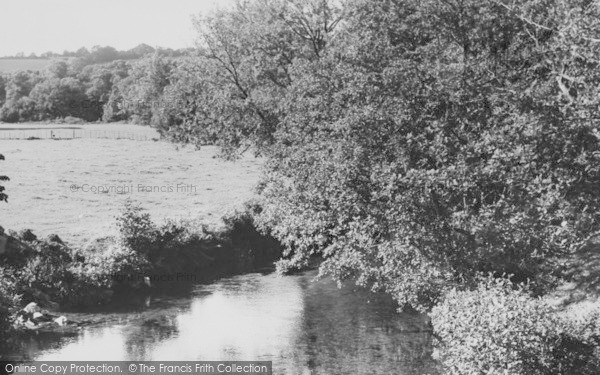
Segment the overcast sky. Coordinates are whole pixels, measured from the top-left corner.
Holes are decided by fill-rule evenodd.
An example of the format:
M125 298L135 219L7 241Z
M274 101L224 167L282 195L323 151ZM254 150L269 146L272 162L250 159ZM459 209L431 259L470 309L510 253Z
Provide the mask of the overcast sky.
M13 55L21 51L27 55L33 52L37 54L49 51L60 53L65 50L72 51L85 47L89 49L95 45L109 45L121 50L129 49L141 43L163 47L178 48L194 46L194 33L191 20L192 16L207 12L217 6L227 5L232 0L0 0L0 56Z

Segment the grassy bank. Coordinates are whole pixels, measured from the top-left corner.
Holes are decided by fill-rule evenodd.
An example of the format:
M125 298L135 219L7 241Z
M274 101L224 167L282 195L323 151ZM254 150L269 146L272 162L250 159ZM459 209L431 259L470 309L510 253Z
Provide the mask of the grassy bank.
M95 241L84 248L70 248L57 235L39 239L29 230L9 234L6 249L0 256L2 279L0 286L0 328L4 332L10 330L12 317L17 310L32 301L47 309L87 309L131 299L131 297L176 290L217 277L250 271L268 264L281 256L280 246L274 239L259 232L254 225L253 215L260 207L248 203L243 210L223 218L223 224L219 230L209 230L206 226L191 222L170 222L160 225L155 224L148 213L132 202L128 202L117 219L118 235Z

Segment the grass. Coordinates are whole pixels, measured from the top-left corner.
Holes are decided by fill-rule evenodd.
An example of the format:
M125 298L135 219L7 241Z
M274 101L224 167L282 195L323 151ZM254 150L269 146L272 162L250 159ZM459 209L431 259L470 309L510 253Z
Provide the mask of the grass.
M258 180L261 162L257 158L247 157L235 163L226 162L215 158L216 148L205 147L198 151L191 148L177 149L174 145L163 142L95 139L77 139L73 140L0 140L0 152L7 159L0 162L0 172L11 178L6 184L9 201L0 205L0 223L4 228L17 230L30 228L39 235L57 234L65 240L76 246L113 233L115 218L127 197L137 201L157 220L171 218L194 219L216 225L221 217L234 209L253 196L253 188ZM96 127L125 126L121 125L91 125ZM134 126L126 125L130 130L136 130ZM149 131L139 127L138 131Z
M51 60L45 59L0 59L0 73L7 73L19 71L25 71L29 70L36 71L45 69L49 65Z

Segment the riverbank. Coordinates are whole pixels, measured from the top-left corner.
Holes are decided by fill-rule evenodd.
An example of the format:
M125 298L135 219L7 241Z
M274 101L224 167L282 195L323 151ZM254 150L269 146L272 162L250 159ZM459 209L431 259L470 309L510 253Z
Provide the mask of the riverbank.
M249 204L243 210L223 219L223 225L219 231L212 231L203 226L192 227L183 223L173 222L157 226L147 213L136 204L130 202L117 219L118 234L95 242L84 248L70 248L57 235L39 240L29 229L18 233L10 232L3 236L6 240L1 255L3 281L0 287L0 297L8 308L2 312L2 326L5 331L11 330L16 312L28 303L35 302L43 308L52 311L81 311L125 303L134 304L144 300L147 296L181 291L198 283L206 282L220 277L252 271L271 263L281 256L281 245L271 237L259 232L253 222L252 211L260 208Z

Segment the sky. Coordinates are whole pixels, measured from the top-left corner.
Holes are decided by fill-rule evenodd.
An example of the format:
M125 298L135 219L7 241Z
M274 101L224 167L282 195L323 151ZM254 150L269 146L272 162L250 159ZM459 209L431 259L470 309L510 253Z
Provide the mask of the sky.
M40 54L49 51L61 53L65 50L74 51L82 47L90 48L96 45L112 46L120 50L126 50L142 43L155 47L176 48L193 47L195 36L192 23L192 16L206 13L215 8L227 5L233 0L0 0L0 56L14 55L20 52Z

